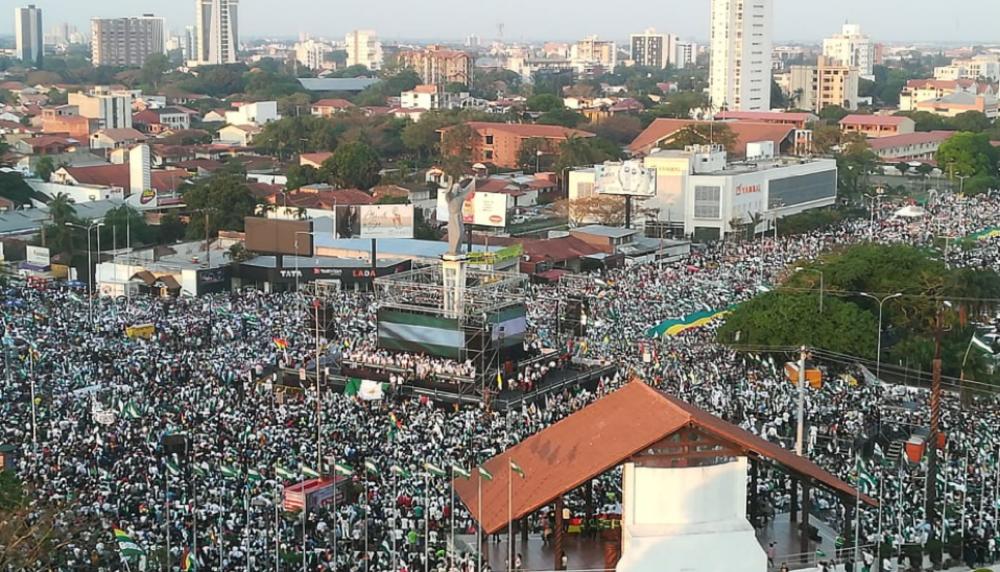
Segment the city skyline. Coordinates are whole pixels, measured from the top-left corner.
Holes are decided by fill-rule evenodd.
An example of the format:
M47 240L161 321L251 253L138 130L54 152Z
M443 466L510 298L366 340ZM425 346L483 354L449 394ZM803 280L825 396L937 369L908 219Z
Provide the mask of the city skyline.
M709 0L659 2L655 0L637 0L628 12L618 11L593 18L600 4L587 11L584 3L558 0L543 3L515 0L495 6L449 0L420 5L396 0L357 5L347 19L335 9L303 0L284 0L281 11L273 11L274 5L260 0L243 0L240 5L241 35L246 38L291 37L303 32L319 37L342 39L346 32L359 28L375 29L383 39L459 40L472 33L488 40L497 37L498 24L504 22L504 39L510 41L570 40L594 34L617 41L650 27L685 38L708 39ZM836 4L799 3L788 0L776 0L774 12L774 38L776 42L817 42L837 31L846 20L858 24L877 41L959 43L1000 42L991 23L1000 20L1000 3L983 0L963 0L951 16L943 16L931 0L895 0L873 3L862 0L845 0ZM150 12L165 18L169 30L176 32L194 23L194 2L167 0L144 0L141 4L122 0L105 0L99 3L69 3L62 0L43 0L35 3L46 13L45 29L63 21L88 31L90 17L128 17ZM26 1L0 0L0 13L13 14L14 8L28 5ZM12 18L0 27L0 33L12 35L14 30ZM906 8L905 27L900 12ZM968 17L969 9L976 11L976 17ZM387 12L397 16L386 21ZM554 21L564 22L554 27Z

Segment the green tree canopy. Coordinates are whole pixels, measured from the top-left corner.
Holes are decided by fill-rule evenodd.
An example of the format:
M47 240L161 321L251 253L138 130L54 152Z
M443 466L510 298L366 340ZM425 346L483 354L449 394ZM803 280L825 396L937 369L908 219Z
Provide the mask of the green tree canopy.
M380 179L381 162L375 150L370 146L361 142L353 142L340 145L329 159L322 166L329 171L335 184L344 188L352 188L367 190L377 185Z
M992 146L987 135L963 132L955 135L941 143L937 152L936 159L940 168L955 175L996 177L1000 152Z
M243 231L245 217L253 215L258 201L251 193L244 178L238 174L228 173L223 171L203 180L184 193L185 202L192 213L191 220L187 230L188 237L194 239L203 238L205 234L205 213L208 215L209 235L217 235L219 230L228 230Z
M548 93L541 93L529 97L526 102L526 106L529 111L540 112L550 112L556 110L560 110L565 108L562 98L556 95Z

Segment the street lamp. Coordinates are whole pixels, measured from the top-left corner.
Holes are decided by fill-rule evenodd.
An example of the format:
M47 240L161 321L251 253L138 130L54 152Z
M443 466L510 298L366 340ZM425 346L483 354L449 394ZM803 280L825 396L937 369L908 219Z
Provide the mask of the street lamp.
M874 242L874 224L876 209L876 201L880 201L885 190L881 187L878 187L875 194L863 194L864 197L868 198L871 202L869 234L869 241Z
M955 175L960 181L960 192L959 194L964 196L964 181L969 178L970 178L970 175Z
M91 236L91 230L104 226L104 221L96 221L87 226L77 224L69 222L64 222L65 226L85 230L87 233L88 255L88 313L90 323L92 330L94 326L92 300L93 302L93 268L92 259ZM98 234L98 244L99 242L99 232Z
M819 312L823 314L824 292L824 273L820 270L811 268L803 267L797 267L794 272L814 272L818 274L820 278L819 287Z
M877 353L876 362L876 377L880 377L880 359L882 340L882 329L883 307L884 303L892 299L902 297L903 293L896 293L880 298L869 293L861 292L861 296L869 298L878 302L879 309L878 328Z

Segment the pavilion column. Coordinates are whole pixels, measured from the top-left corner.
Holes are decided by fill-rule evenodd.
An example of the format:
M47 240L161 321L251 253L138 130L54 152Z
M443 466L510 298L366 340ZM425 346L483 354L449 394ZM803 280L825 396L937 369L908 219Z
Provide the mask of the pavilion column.
M790 477L790 522L795 523L797 520L798 501L797 496L798 492L797 481L794 477Z
M563 497L561 494L557 499L555 505L554 540L553 544L554 558L554 570L563 570L561 558L563 552L564 536L564 528L565 524L563 520L563 512L564 504Z
M802 509L800 545L800 550L804 562L807 559L810 551L809 543L810 541L810 531L811 527L809 517L811 509L810 487L807 482L802 482Z
M748 458L748 462L750 466L750 494L748 498L748 512L751 524L756 527L755 523L760 511L760 505L758 495L758 478L759 464L752 459Z
M593 481L589 479L586 486L585 519L586 517L584 529L588 529L593 524L594 516L594 498Z
M851 545L853 542L853 526L854 510L855 506L853 502L849 502L845 500L843 503L844 515L841 532L840 533L841 538L844 539L843 546L839 549L843 556L853 553L846 549L848 545L847 539L852 539Z
M520 524L521 541L524 545L528 542L529 522L527 514L521 519Z

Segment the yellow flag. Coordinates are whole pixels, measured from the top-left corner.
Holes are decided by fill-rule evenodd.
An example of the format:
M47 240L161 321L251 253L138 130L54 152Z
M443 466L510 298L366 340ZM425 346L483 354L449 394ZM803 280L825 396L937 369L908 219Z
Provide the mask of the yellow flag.
M497 376L497 381L498 389L502 390L503 379L501 374L499 370L498 369Z

